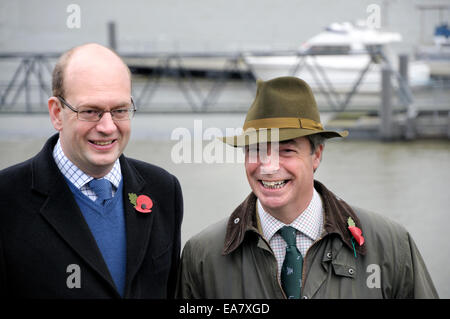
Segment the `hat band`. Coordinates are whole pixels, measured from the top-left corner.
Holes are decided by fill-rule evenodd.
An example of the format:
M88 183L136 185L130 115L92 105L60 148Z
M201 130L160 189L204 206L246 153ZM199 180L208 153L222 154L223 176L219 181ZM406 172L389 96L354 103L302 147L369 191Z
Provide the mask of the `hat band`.
M323 130L323 126L319 122L306 118L284 117L278 118L266 118L247 121L244 124L243 129L244 131L250 128L258 129L265 128L300 128L314 130Z

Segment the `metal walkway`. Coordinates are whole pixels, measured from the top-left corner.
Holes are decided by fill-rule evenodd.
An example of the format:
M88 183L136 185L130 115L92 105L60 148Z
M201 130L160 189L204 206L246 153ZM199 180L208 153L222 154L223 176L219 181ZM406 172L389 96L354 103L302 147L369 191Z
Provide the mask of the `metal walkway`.
M134 81L133 95L141 111L153 112L153 98L162 85L164 79L172 79L175 89L181 93L182 98L178 103L184 103L189 107L185 111L196 112L215 112L214 107L229 82L236 82L231 75L236 73L240 79L240 85L248 90L250 101L255 91L255 73L251 66L246 61L245 56L298 56L298 61L286 75L294 75L303 68L308 71L319 85L319 93L323 95L329 107L334 111L344 111L358 92L359 87L372 65L376 63L382 63L391 72L392 78L398 88L396 92L402 105L408 108L413 104L413 98L407 83L386 57L381 49L374 47L358 54L368 54L371 58L366 66L361 72L349 91L344 94L337 92L325 71L318 63L311 64L305 63L305 57L311 57L313 62L318 54L298 51L260 52L245 52L229 53L225 52L211 53L178 53L120 54L132 69L146 65L152 70L149 74ZM11 111L32 113L40 110L32 105L38 103L45 106L47 97L51 95L51 74L53 66L59 54L55 53L12 53L0 54L0 68L9 63L10 71L16 64L15 69L10 78L3 78L0 89L0 112ZM207 81L198 78L194 73L199 69L203 69ZM343 54L339 52L330 52L326 55L332 55ZM3 70L3 77L9 73ZM206 81L209 85L200 85ZM156 111L163 111L160 106ZM241 111L247 111L247 106ZM408 109L408 113L415 113ZM18 108L19 104L25 107ZM166 111L171 111L169 106Z
M367 54L371 57L347 92L338 92L324 69L317 63L305 63L307 57L313 60L322 53L295 51L191 53L176 53L120 54L132 70L147 68L147 74L133 74L133 93L139 112L157 113L172 112L208 113L221 112L246 112L255 94L255 73L251 65L246 62L246 57L256 56L297 56L298 62L284 75L294 75L303 68L310 73L319 85L315 96L320 100L320 106L335 114L358 111L348 107L359 94L358 89L372 66L377 63L382 64L382 91L374 99L372 109L381 120L380 131L394 132L393 127L397 126L394 117L400 113L404 116L402 134L413 138L417 130L415 126L418 113L412 93L407 81L394 67L380 47L371 47L357 54ZM0 78L0 113L47 113L47 100L51 93L51 72L60 53L48 53L0 53L0 69L2 70ZM450 108L438 111L449 115L448 132L450 132ZM328 52L327 55L344 54L341 52ZM198 70L202 71L203 77L198 76ZM229 99L225 102L220 102L224 97ZM231 87L231 93L226 91Z

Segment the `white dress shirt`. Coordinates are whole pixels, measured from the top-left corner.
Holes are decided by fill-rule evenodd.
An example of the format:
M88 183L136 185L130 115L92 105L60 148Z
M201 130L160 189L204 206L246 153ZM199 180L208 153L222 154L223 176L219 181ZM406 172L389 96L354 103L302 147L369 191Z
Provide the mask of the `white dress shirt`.
M88 183L94 178L86 174L67 158L62 149L59 138L53 150L53 157L59 169L64 176L77 188L85 195L89 197L91 200L95 201L97 197L94 191L90 188ZM113 197L119 185L122 178L120 163L118 158L114 164L113 169L112 167L111 171L103 177L108 180L112 183L112 195Z
M258 199L257 202L257 210L259 217L264 238L268 241L275 255L278 265L278 277L280 274L285 255L286 243L278 232L278 230L284 226L290 226L297 229L296 243L297 247L304 258L309 247L321 236L323 229L323 209L322 200L316 190L314 189L312 199L308 206L291 224L287 225L283 223L265 211Z

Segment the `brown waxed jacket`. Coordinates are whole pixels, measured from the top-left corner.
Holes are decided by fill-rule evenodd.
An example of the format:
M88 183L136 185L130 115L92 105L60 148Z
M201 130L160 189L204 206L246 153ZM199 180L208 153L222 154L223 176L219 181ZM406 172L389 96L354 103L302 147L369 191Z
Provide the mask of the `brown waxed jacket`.
M410 234L400 225L376 214L352 207L337 197L316 180L314 186L323 199L324 213L324 233L308 250L304 258L301 298L438 298L437 293L421 256ZM177 290L177 298L212 298L221 299L236 298L245 299L249 298L266 299L286 298L279 282L276 259L268 243L262 236L256 212L256 197L252 192L243 203L237 207L228 220L224 220L209 227L189 240L183 250ZM353 248L347 223L348 217L352 217L365 239L364 245Z

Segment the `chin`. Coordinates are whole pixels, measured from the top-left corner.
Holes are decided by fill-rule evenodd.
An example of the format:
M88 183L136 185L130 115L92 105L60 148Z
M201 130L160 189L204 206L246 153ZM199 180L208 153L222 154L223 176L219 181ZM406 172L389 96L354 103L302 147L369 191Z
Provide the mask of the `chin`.
M265 209L277 210L281 209L287 205L287 201L285 199L279 198L273 198L275 197L269 198L261 194L257 195L258 199L262 205Z
M95 167L106 167L111 166L114 164L118 157L114 154L107 154L109 155L97 156L93 156L91 160L91 164Z

